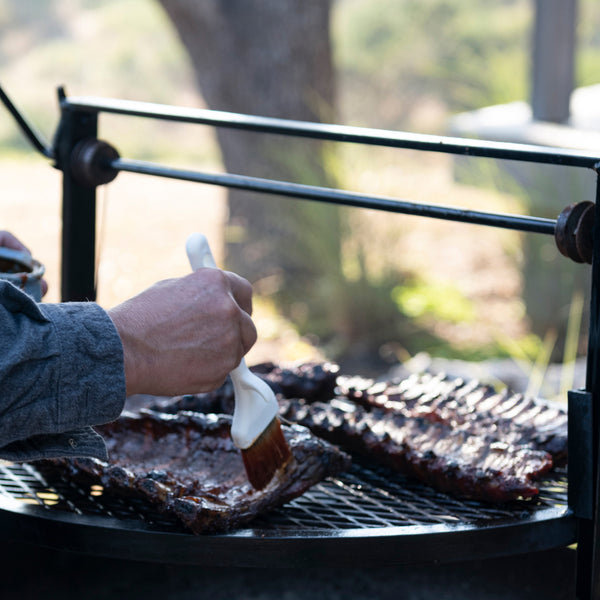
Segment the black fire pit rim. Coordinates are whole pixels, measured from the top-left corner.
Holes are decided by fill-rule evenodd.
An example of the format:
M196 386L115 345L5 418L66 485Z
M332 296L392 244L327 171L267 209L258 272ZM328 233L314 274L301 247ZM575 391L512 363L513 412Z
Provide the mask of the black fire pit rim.
M100 515L81 515L23 503L12 498L0 496L0 529L4 538L59 550L140 561L219 566L260 567L312 566L325 565L333 566L403 564L419 561L448 562L539 551L570 545L576 540L576 519L568 507L549 507L517 520L508 519L488 525L462 524L441 524L332 530L306 528L273 530L250 528L236 530L228 533L196 535L189 533L163 531L156 527L134 519L125 519Z

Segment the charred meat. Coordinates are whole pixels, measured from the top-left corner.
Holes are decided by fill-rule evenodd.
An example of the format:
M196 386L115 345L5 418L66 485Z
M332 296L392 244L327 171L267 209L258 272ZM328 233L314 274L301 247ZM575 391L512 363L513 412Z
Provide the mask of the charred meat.
M301 398L308 402L321 401L327 401L335 395L339 367L332 363L317 363L311 362L289 367L283 367L270 363L263 363L252 367L252 371L265 380L271 387L275 393L287 398Z
M171 415L142 410L138 415L125 413L115 422L97 428L106 440L110 458L108 463L93 459L64 459L44 461L44 469L55 468L71 477L102 485L106 491L141 497L151 502L161 511L175 516L195 534L226 531L244 525L257 516L298 496L323 479L347 469L350 463L349 457L330 444L314 436L304 427L284 425L283 430L293 455L292 459L263 490L255 491L247 480L240 451L233 446L230 435L231 418L225 415L186 413Z

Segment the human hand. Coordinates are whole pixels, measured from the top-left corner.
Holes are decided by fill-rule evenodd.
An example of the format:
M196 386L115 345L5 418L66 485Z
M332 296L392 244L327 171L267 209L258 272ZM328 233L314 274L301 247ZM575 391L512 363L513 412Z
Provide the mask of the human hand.
M205 392L219 387L256 341L257 333L250 316L252 312L252 289L249 282L235 274L215 269L202 268L182 278L158 282L143 292L108 311L122 340L124 352L127 395L142 393L157 395L176 395Z
M11 233L7 231L0 231L0 247L5 247L20 251L26 252L31 254L28 248L19 240Z
M23 252L25 252L31 255L31 251L17 238L11 233L7 231L0 231L0 247L4 247ZM48 289L48 284L46 280L42 278L40 282L41 284L41 293L42 297L47 293Z

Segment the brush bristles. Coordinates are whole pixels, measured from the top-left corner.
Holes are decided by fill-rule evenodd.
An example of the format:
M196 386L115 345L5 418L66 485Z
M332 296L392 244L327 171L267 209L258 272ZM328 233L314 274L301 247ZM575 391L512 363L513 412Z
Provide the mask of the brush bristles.
M261 490L269 483L277 471L286 465L292 455L280 425L279 420L276 416L250 447L241 451L244 464L249 481L255 489Z

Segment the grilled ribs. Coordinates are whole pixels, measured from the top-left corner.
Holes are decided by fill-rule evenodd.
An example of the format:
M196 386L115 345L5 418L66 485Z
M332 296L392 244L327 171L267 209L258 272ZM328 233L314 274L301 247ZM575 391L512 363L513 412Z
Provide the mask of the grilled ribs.
M88 458L76 459L60 459L44 461L44 469L54 468L72 478L102 485L106 491L145 498L163 512L174 515L195 534L227 531L247 523L257 516L298 496L327 476L336 474L348 468L350 457L330 444L312 435L305 427L284 425L283 430L293 455L292 459L263 490L257 491L248 483L240 452L233 445L230 435L231 417L226 415L187 413L169 415L143 410L138 414L124 413L114 422L97 428L106 441L110 459L106 462Z
M279 397L290 398L301 398L308 402L330 400L335 394L339 367L332 363L304 363L291 367L281 367L270 362L258 364L250 367L251 371L263 379ZM156 399L149 403L148 407L159 412L174 413L187 410L204 413L212 413L233 414L234 408L234 391L232 382L229 378L222 386L214 391L200 394L179 396L174 398Z
M283 418L308 426L316 435L339 445L347 451L372 458L404 474L415 477L438 490L465 498L494 502L505 502L521 498L531 498L539 492L533 481L549 471L553 465L551 456L545 452L504 442L494 435L474 435L463 429L456 429L446 423L423 416L412 416L375 408L370 411L359 405L338 398L328 403L306 403L301 400L284 399L279 402Z
M340 394L367 408L379 408L387 412L400 413L408 417L421 417L445 423L456 430L467 431L474 435L494 435L501 441L519 446L523 445L538 450L542 450L551 454L555 467L567 464L567 412L563 408L507 390L497 391L491 386L482 384L474 380L468 381L443 375L418 374L400 381L388 383L376 383L365 379L339 377L338 382Z
M279 396L281 417L305 425L317 435L352 453L367 456L438 489L460 497L495 502L534 497L538 492L535 481L555 466L565 464L567 456L567 415L565 410L541 401L506 391L498 392L491 386L446 376L425 374L384 382L338 375L335 366L326 364L318 368L313 364L284 369L269 363L252 367L253 371L269 383ZM184 396L154 408L168 411L201 410L209 404L214 412L233 412L233 391L227 384L209 395ZM284 388L280 383L284 371L288 385Z

